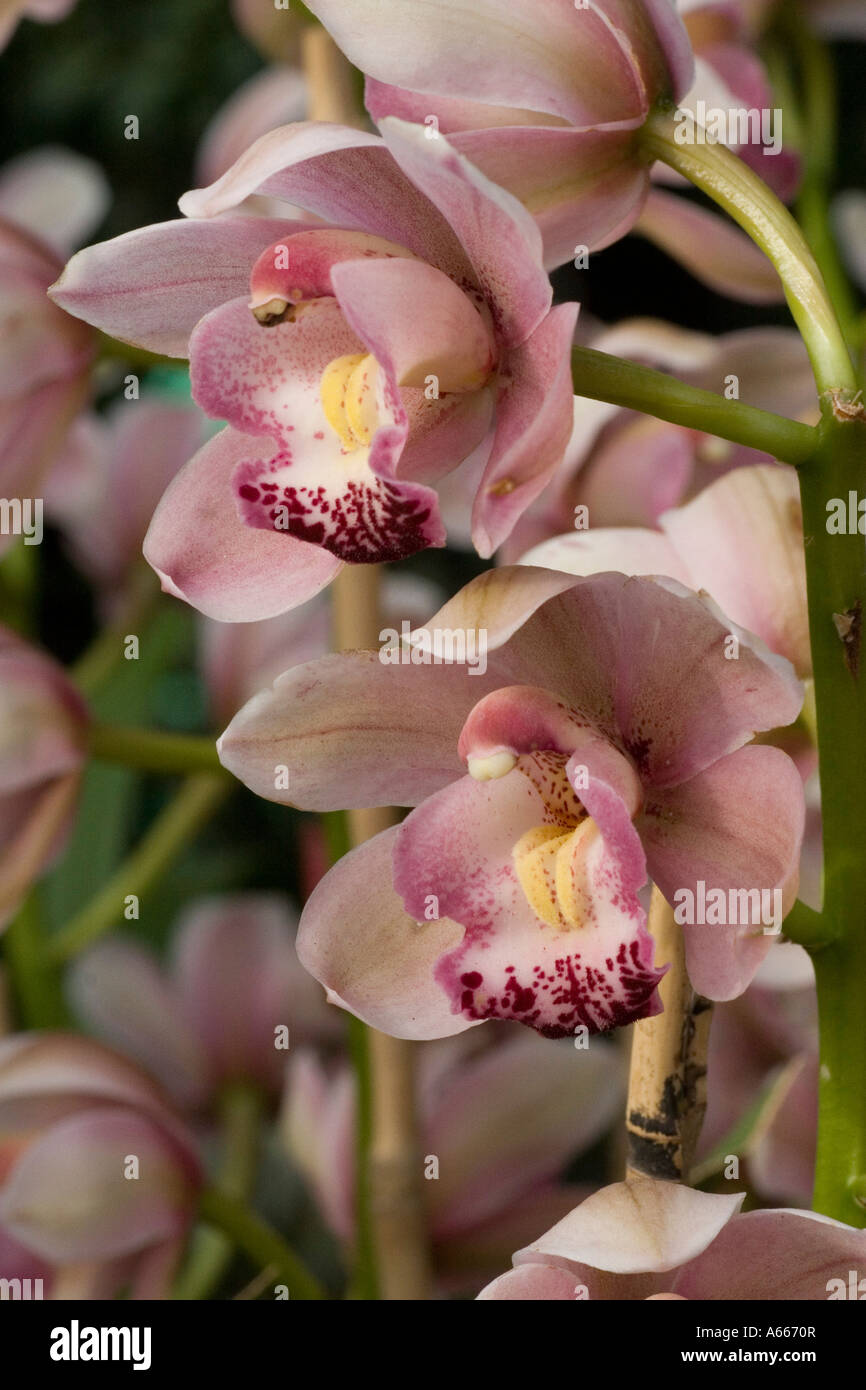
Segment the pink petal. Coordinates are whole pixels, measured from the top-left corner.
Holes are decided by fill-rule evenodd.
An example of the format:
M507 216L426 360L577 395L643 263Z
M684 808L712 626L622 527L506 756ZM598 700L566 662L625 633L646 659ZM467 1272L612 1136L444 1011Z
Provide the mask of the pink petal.
M727 906L731 890L766 890L771 911L776 902L783 917L795 901L805 810L802 781L793 762L780 750L766 746L749 746L729 755L681 785L651 793L638 825L646 848L650 874L673 906L678 889L694 892L697 912L699 882L724 892ZM740 919L734 924L697 924L684 926L688 972L697 991L713 999L732 999L747 987L774 939L762 929L775 923L754 920L748 907L740 907L738 898L734 911L725 914ZM778 888L778 901L771 895Z
M679 504L690 489L695 471L696 439L690 431L645 417L624 413L602 435L573 487L573 500L587 507L591 527L620 526L656 526L661 513Z
M303 1038L304 1025L315 1027L314 1020L326 1013L320 992L306 974L297 967L291 917L283 899L265 894L242 894L201 900L181 917L175 939L174 972L183 1012L197 1036L218 1081L253 1080L277 1091L285 1072L286 1051L278 1046L278 1029L288 1028L290 1047Z
M738 228L721 217L677 195L652 189L634 229L669 254L700 280L717 292L748 303L767 304L782 302L784 296L780 280L772 264Z
M74 812L79 790L80 780L77 774L70 774L44 786L0 796L0 929L6 926L32 885L49 866L61 851L74 823Z
M833 1290L830 1280L842 1281L845 1297L850 1297L849 1270L857 1270L860 1279L866 1257L866 1233L811 1212L768 1210L737 1215L717 1238L713 1245L684 1269L676 1280L676 1291L689 1299L722 1299L780 1301L796 1300L825 1301Z
M190 1153L179 1149L172 1139L149 1120L123 1108L88 1110L58 1122L27 1146L11 1170L0 1193L0 1218L9 1231L43 1258L60 1263L115 1258L182 1233L190 1222L199 1173ZM139 1159L139 1177L130 1179L124 1172L131 1156Z
M93 1107L121 1106L152 1115L165 1127L169 1122L164 1093L154 1081L135 1064L92 1040L72 1034L41 1033L20 1035L0 1040L0 1133L27 1132L80 1109L83 1104Z
M521 514L542 491L565 456L573 428L573 396L570 353L578 311L577 305L562 305L552 310L526 343L510 353L504 366L505 379L497 402L496 431L491 452L473 510L473 538L480 554L488 556L502 543Z
M102 170L96 163L62 147L42 146L7 162L0 172L0 215L45 241L63 257L82 243L103 219L111 200L110 190Z
M685 506L665 514L660 523L691 575L690 584L705 589L736 623L758 634L772 650L788 658L800 675L808 676L811 668L801 510L796 475L792 469L766 465L734 469Z
M643 77L628 46L638 35L637 6L625 0L611 23L606 13L612 6L593 4L576 13L570 6L547 0L541 7L530 0L511 0L506 17L494 0L437 0L416 13L395 0L377 6L373 21L368 0L315 0L310 6L353 62L378 80L418 91L432 90L496 105L509 105L543 111L577 125L636 120L647 108ZM629 24L629 33L618 33L614 26L619 19ZM641 57L653 51L649 44Z
M247 293L251 268L264 248L303 226L276 219L240 217L198 222L180 220L145 227L81 251L71 259L50 294L56 304L116 338L167 356L186 357L190 332L205 314L227 301Z
M210 188L188 192L180 201L181 210L191 218L210 218L235 207L253 193L294 203L332 224L376 234L404 246L460 281L473 278L470 264L457 237L440 212L404 175L381 138L361 131L317 122L282 127L262 137ZM370 200L370 187L376 187L376 200Z
M709 1249L743 1203L743 1194L723 1195L702 1193L675 1183L646 1179L615 1183L588 1197L564 1220L513 1257L517 1267L540 1263L578 1273L597 1270L619 1275L662 1273L675 1270Z
M390 117L382 123L383 134L393 156L413 185L441 209L466 251L485 293L499 337L508 347L523 343L542 321L551 304L552 290L543 268L541 236L531 216L514 196L495 185L448 145L444 138L428 140L424 129Z
M577 531L545 541L529 550L520 560L520 565L544 567L582 576L617 570L625 574L665 575L687 584L691 577L685 565L665 535L660 532L633 527L612 528L600 527L583 532Z
M37 786L51 779L80 771L86 760L88 713L85 702L57 662L7 629L0 627L0 717L5 731L0 750L0 794Z
M329 990L329 997L374 1027L393 1036L418 1039L447 1037L473 1026L472 1022L451 1012L450 1002L434 980L435 962L459 939L460 928L445 919L425 921L420 926L407 915L391 884L391 860L397 828L386 830L342 858L317 886L303 911L298 939L298 953L304 967ZM351 920L352 931L344 930L347 919Z
M62 450L71 425L86 403L89 392L87 373L92 350L88 347L81 362L74 368L74 374L55 380L10 401L0 401L0 493L7 497L31 497ZM0 551L11 543L11 537L0 537Z
M308 1050L295 1053L288 1068L284 1107L281 1118L280 1133L292 1159L300 1168L315 1194L318 1205L331 1230L345 1242L352 1241L355 1221L355 1094L353 1073L345 1066L334 1075L328 1075L317 1053Z
M76 1013L91 1032L110 1045L141 1062L185 1108L202 1104L209 1090L206 1058L179 1006L179 1001L151 953L130 942L118 940L103 942L74 963L67 980L69 996Z
M464 768L457 754L458 736L470 708L495 681L485 676L471 676L465 667L450 665L425 667L383 664L378 653L359 652L327 657L284 673L270 690L262 691L236 715L218 743L221 762L259 795L314 810L382 805L413 805L462 774ZM288 768L288 789L276 789L275 767Z
M271 617L299 605L322 590L340 568L340 562L321 548L307 545L288 536L246 527L238 517L230 482L239 462L264 451L263 441L225 429L198 452L169 486L154 515L144 543L144 556L161 577L163 588L219 621L236 622Z
M77 564L100 585L121 586L131 566L138 562L145 533L163 491L203 441L205 418L192 404L156 399L118 403L102 417L81 418L71 437L65 456L53 470L46 490L46 506L67 537Z
M564 1270L550 1268L542 1264L527 1264L498 1277L485 1287L477 1297L480 1301L504 1301L508 1300L537 1301L564 1300L573 1301L579 1296L582 1286L579 1277Z
M449 143L493 182L507 189L532 213L542 234L544 264L551 269L573 260L580 249L599 251L626 233L637 219L649 190L649 171L635 158L632 132L617 130L585 130L524 124L522 112L511 112L511 127L460 131L449 135Z
M372 258L360 261L347 261L335 267L331 276L337 300L349 326L399 386L423 388L429 374L436 375L440 392L476 390L484 385L496 365L496 344L478 309L450 278L431 266L418 261Z
M570 1156L590 1146L609 1127L623 1102L623 1072L615 1049L600 1042L581 1052L566 1042L554 1047L527 1031L518 1030L477 1058L456 1064L440 1082L436 1104L424 1127L424 1147L440 1159L439 1180L431 1185L432 1215L437 1241L448 1240L499 1215L504 1217L521 1196L560 1172Z
M818 1056L802 1056L799 1067L793 1062L791 1083L771 1121L769 1127L749 1154L749 1175L757 1191L772 1200L807 1207L811 1204L814 1183L818 1117Z

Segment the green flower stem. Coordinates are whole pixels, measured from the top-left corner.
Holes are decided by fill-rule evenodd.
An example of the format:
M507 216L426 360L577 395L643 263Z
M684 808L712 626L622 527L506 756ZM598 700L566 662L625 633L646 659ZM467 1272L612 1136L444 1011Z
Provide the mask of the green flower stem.
M208 737L117 725L97 723L91 726L89 748L91 757L140 770L163 774L184 774L198 772L209 772L229 780L219 761L214 740Z
M252 1192L258 1164L263 1106L263 1097L259 1089L251 1084L239 1082L225 1087L219 1101L221 1125L222 1151L216 1185L220 1191L239 1201L248 1201ZM210 1297L225 1275L234 1249L233 1241L222 1232L209 1226L195 1231L186 1261L175 1286L173 1298L183 1301L203 1300Z
M125 640L130 635L140 636L155 610L160 594L157 578L148 566L143 565L132 576L119 613L99 634L73 667L71 674L84 695L91 697L101 688L123 657Z
M683 383L669 375L590 348L577 347L572 350L572 367L575 392L579 395L639 411L687 428L699 430L770 454L774 458L793 464L801 463L814 454L819 436L814 428Z
M866 685L861 651L866 600L866 573L862 534L829 534L827 503L859 490L866 456L866 411L856 405L858 384L845 341L814 256L796 222L756 175L721 145L677 144L675 115L669 110L655 113L642 131L646 156L667 162L721 205L768 255L780 274L791 309L810 354L823 407L823 420L812 457L799 461L821 781L824 852L824 900L821 925L828 941L814 950L821 1031L818 1148L814 1205L817 1211L855 1226L866 1226L866 1046L862 994L866 971Z
M65 1027L68 1022L60 974L45 957L45 938L37 890L33 889L16 914L3 937L3 954L10 970L19 1027L23 1029L53 1029Z
M269 1226L243 1202L216 1187L207 1187L201 1195L199 1212L200 1218L245 1252L260 1269L272 1269L274 1284L286 1284L291 1298L307 1301L324 1299L325 1293L319 1282L279 1234Z
M665 162L712 198L745 230L776 267L782 281L788 303L810 356L820 395L835 403L852 399L859 389L850 356L817 262L799 226L780 200L744 162L720 144L698 143L699 126L684 113L669 108L656 110L644 125L639 139L646 158ZM677 135L684 130L689 139L680 144Z
M866 678L862 657L862 622L866 607L866 570L863 535L831 535L827 529L827 502L833 498L844 498L861 482L866 454L866 421L826 422L818 452L799 472L804 520L810 628L815 679L824 847L824 900L822 919L832 936L830 943L814 951L820 1021L819 1135L814 1204L817 1211L856 1226L866 1226L866 1208L855 1199L855 1187L866 1184L866 1028L864 1024L863 990L866 979Z
M229 777L222 775L200 774L188 778L149 829L137 847L102 888L49 943L47 953L51 961L61 963L69 960L123 920L124 899L130 895L141 896L159 881L186 846L213 815L230 793L234 784Z

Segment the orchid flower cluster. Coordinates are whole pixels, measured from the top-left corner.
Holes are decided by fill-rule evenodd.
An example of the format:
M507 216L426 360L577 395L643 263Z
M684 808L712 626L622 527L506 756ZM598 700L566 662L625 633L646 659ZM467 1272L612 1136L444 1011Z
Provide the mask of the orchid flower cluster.
M305 7L241 0L219 6L224 52L245 55L197 139L172 218L155 192L151 222L113 202L118 159L50 144L16 151L0 169L0 983L0 1286L55 1299L817 1300L866 1296L866 929L866 704L863 658L866 414L866 192L840 186L833 127L834 60L866 40L863 4L750 0L309 0ZM31 43L86 31L86 6L35 0L0 7L0 67ZM131 114L112 137L177 169L170 141ZM596 287L606 265L625 266L630 317L606 309Z

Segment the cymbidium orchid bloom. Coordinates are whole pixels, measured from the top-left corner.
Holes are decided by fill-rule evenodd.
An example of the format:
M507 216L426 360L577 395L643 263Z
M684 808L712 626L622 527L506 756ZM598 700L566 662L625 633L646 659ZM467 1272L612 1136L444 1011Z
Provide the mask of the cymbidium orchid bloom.
M629 232L643 215L642 230L716 288L755 301L782 298L778 278L734 226L684 200L650 192L650 164L639 149L639 130L661 99L681 102L690 109L699 98L712 108L768 103L766 78L755 56L748 50L736 6L709 3L688 4L681 18L671 0L592 0L577 7L572 0L514 0L506 7L489 0L437 0L420 11L406 0L312 0L311 6L352 61L367 74L366 103L377 123L392 115L427 125L431 136L441 133L491 178L517 196L537 219L544 235L546 264L551 268L571 260L583 249L600 250Z
M436 1180L430 1182L428 1208L434 1269L438 1285L452 1294L476 1291L483 1280L493 1277L516 1246L531 1239L545 1221L554 1222L569 1212L586 1190L559 1179L569 1160L598 1141L616 1117L623 1101L623 1058L602 1040L581 1051L566 1041L553 1048L529 1032L517 1031L487 1046L489 1036L474 1032L419 1048L417 1088L421 1153L436 1160ZM347 1066L329 1071L312 1052L300 1052L289 1068L282 1130L287 1148L313 1188L322 1214L339 1238L350 1245L355 1232L355 1086Z
M841 1285L847 1286L849 1270L861 1266L866 1255L866 1233L815 1213L781 1209L740 1212L744 1195L707 1194L670 1182L638 1179L612 1185L590 1196L549 1231L513 1256L514 1268L484 1288L479 1300L630 1300L663 1299L762 1301L825 1300Z
M498 557L510 564L545 539L574 530L619 527L656 527L662 514L695 496L720 476L742 466L770 461L770 456L711 435L604 403L578 398L575 403L575 430L564 462L545 491L520 519ZM809 423L817 423L819 408L809 358L797 333L784 329L750 329L717 337L688 331L658 320L627 320L591 336L587 346L673 374L690 384L720 394L733 389L741 402Z
M162 1297L193 1217L203 1174L193 1139L158 1086L136 1066L97 1043L71 1034L21 1034L0 1041L0 1247L6 1277L26 1277L28 1260L51 1266L54 1297L81 1298L118 1297L125 1288L133 1298ZM24 1270L16 1264L19 1250L26 1255Z
M46 294L72 248L103 218L107 200L104 180L92 162L63 149L45 148L13 160L0 171L0 496L33 497L43 475L64 443L67 430L87 398L89 369L94 355L94 336L85 326L52 304ZM6 535L0 537L0 546L7 545Z
M88 714L83 701L58 664L7 629L0 628L0 927L5 926L33 882L61 850L72 823L81 775L86 762Z
M794 901L804 817L803 785L794 763L777 748L748 745L755 732L787 725L797 717L803 692L788 662L770 653L758 639L726 622L710 601L674 583L604 574L580 580L550 570L519 568L493 570L472 583L426 624L429 650L348 653L290 671L237 715L219 742L222 762L260 795L311 809L391 804L417 807L400 826L384 832L341 860L314 891L302 918L298 948L302 961L340 1003L384 1031L407 1037L444 1037L491 1017L521 1021L552 1037L628 1023L657 1012L659 969L638 894L650 874L670 902L678 888L778 889L786 912ZM771 943L759 926L745 924L684 927L689 970L696 989L711 998L731 998L745 988ZM435 633L484 641L485 666L432 663ZM725 658L732 634L737 636L737 660Z
M74 7L78 0L3 0L0 4L0 49L4 48L10 40L20 20L25 18L45 23L61 21Z
M339 1021L297 960L292 933L293 915L284 900L263 894L246 894L198 901L182 915L173 938L170 968L164 971L150 952L122 938L101 943L75 962L69 980L70 997L78 1016L99 1038L140 1063L158 1079L179 1106L200 1111L210 1104L221 1085L244 1080L275 1096L282 1085L289 1046L333 1039Z
M323 589L343 563L395 559L446 540L433 484L484 443L489 452L472 513L475 544L485 556L498 546L563 458L574 421L569 355L578 306L551 307L552 290L542 264L540 234L528 212L441 141L427 141L424 130L397 120L383 123L384 138L318 123L284 128L262 138L211 188L186 195L180 205L192 219L147 228L86 251L73 259L52 295L57 303L115 334L157 351L190 355L193 395L206 412L230 424L189 463L165 494L149 532L144 552L169 590L222 621L272 617ZM299 204L331 225L223 215L255 193Z

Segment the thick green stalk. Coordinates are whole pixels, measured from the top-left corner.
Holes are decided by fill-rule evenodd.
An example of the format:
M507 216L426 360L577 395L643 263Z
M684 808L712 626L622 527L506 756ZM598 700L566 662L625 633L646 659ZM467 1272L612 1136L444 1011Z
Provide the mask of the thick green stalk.
M866 608L866 556L858 506L866 459L866 415L845 341L818 267L798 224L758 177L720 144L698 144L695 128L669 110L653 114L643 131L645 153L671 164L723 207L768 255L780 274L791 310L810 354L822 403L823 420L814 454L799 464L822 796L824 855L824 900L821 924L830 940L814 949L820 1017L821 1049L818 1147L814 1209L854 1226L866 1226L866 1030L863 1023L863 992L866 975L866 680L862 657L863 619ZM850 520L837 535L830 527L833 501L841 502ZM678 143L677 131L686 131L686 144Z
M654 111L641 131L641 146L648 159L664 161L714 200L752 237L778 270L790 309L809 353L820 395L844 404L855 396L858 386L851 359L817 263L800 227L778 198L745 163L719 143L701 143L706 134L687 113L668 108Z
M866 559L863 535L829 533L827 503L836 498L848 501L849 491L856 491L866 471L866 421L826 423L819 451L799 472L805 529L810 624L816 696L825 862L823 919L834 939L814 952L820 1019L819 1139L814 1204L817 1211L856 1226L866 1225L866 1209L855 1200L853 1185L866 1182L866 1032L862 991L866 988L866 670L863 666L862 623L866 605Z
M590 348L577 347L572 350L572 370L575 394L645 413L683 427L698 430L765 452L778 459L797 464L810 457L816 449L817 433L814 428L686 384L669 375Z

